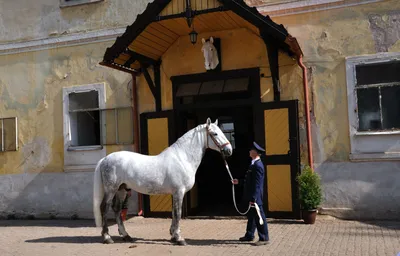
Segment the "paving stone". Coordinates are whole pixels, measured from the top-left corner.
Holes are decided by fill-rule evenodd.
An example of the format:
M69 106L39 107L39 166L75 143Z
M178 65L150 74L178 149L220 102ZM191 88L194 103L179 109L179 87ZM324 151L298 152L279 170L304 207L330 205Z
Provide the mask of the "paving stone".
M0 221L0 256L23 256L39 255L43 256L64 255L95 256L112 255L196 255L200 256L245 255L319 255L355 255L363 255L396 256L400 251L400 222L391 222L379 221L371 222L345 221L323 216L318 216L317 222L313 225L306 225L298 221L268 220L269 230L271 240L269 245L256 247L248 243L240 243L237 239L245 234L246 220L237 219L209 220L198 220L186 219L182 221L181 231L189 246L184 247L171 245L169 235L170 219L157 219L137 217L130 219L126 222L126 229L131 236L139 239L133 243L124 243L119 239L116 225L110 225L110 233L115 241L113 245L105 245L101 243L100 229L94 227L94 222L90 220L4 220ZM132 245L137 245L133 248L128 248Z

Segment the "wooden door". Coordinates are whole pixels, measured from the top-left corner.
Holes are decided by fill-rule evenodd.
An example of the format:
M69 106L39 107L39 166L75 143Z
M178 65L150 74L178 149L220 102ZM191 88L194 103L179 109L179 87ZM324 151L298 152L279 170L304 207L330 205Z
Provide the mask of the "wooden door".
M267 212L267 217L278 218L287 218L300 219L300 210L298 196L298 187L296 177L300 171L300 158L298 116L298 100L292 100L290 101L285 101L265 103L261 103L255 111L255 137L257 142L263 144L266 151L266 156L264 160L266 175L264 194L264 208Z

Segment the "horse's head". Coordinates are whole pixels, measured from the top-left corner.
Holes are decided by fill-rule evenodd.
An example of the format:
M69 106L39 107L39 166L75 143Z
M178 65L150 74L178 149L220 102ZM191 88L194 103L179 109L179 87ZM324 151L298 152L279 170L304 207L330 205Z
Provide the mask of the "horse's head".
M218 54L217 50L214 45L214 41L213 37L210 37L210 38L207 42L203 37L202 42L203 45L201 49L203 53L205 61L205 66L206 70L214 69L218 66L219 62Z
M231 156L233 152L232 147L232 146L229 141L226 137L225 135L220 129L218 125L218 120L215 121L215 123L211 123L211 119L209 118L208 118L206 123L207 141L207 147L217 151L219 151L225 156Z

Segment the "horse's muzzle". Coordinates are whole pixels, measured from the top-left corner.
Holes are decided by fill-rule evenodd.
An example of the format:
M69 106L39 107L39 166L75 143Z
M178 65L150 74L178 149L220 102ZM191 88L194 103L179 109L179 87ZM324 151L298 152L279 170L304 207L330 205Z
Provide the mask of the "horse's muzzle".
M233 150L231 144L229 144L225 146L222 150L223 155L226 157L231 156L233 152Z

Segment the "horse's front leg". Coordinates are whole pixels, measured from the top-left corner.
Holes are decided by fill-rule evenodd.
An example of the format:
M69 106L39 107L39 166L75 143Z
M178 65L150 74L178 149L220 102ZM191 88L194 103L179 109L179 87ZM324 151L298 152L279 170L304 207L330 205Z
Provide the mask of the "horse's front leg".
M171 230L172 236L171 241L175 242L179 245L185 245L187 244L183 237L181 237L180 232L180 228L179 223L181 218L182 210L182 206L184 195L184 189L173 194L173 212Z

